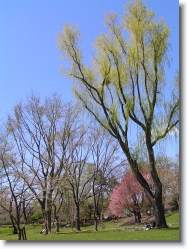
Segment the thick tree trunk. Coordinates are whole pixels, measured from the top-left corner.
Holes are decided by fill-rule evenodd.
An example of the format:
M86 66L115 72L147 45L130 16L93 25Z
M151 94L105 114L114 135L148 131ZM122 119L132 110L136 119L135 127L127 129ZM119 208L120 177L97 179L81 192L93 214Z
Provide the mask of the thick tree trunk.
M150 201L153 206L154 210L155 219L156 223L156 227L161 228L166 228L168 227L166 221L165 216L163 203L162 196L162 184L158 176L158 174L156 168L156 164L155 160L154 151L151 145L150 135L146 141L148 151L150 168L151 172L151 176L154 184L154 188L151 197L151 191L147 193L150 195Z
M155 162L154 153L152 147L151 147L148 154L149 154L149 160L151 176L154 184L154 189L151 189L148 183L143 176L139 171L138 167L137 162L133 160L129 153L127 157L133 173L140 184L143 188L147 197L154 209L154 213L155 217L156 227L161 228L166 228L168 227L166 222L162 198L162 185L157 173L155 166Z
M156 227L161 228L166 228L168 227L166 221L164 210L164 208L162 200L162 185L155 188L154 206L153 204L154 208L154 212L156 223Z

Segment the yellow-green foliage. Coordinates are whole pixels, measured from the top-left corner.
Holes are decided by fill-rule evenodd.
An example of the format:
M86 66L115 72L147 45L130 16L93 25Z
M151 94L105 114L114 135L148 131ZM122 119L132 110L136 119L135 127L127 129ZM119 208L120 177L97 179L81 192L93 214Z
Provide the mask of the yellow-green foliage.
M74 80L73 90L76 96L83 105L98 121L102 125L114 132L113 126L118 129L120 137L124 137L125 126L130 129L129 125L133 123L139 127L137 135L144 137L139 130L146 133L146 126L150 125L151 140L153 139L154 143L166 136L177 116L178 98L177 83L172 91L172 100L166 101L164 87L165 87L164 66L167 61L167 53L170 46L168 40L170 35L170 31L163 19L155 21L153 10L147 8L142 0L129 1L125 6L125 11L122 19L122 23L119 23L118 16L116 12L107 13L105 20L105 24L108 30L107 33L101 33L95 40L92 66L89 67L84 64L82 54L80 47L80 34L76 27L65 25L63 30L59 36L59 47L62 52L63 58L69 59L70 67L63 70ZM169 114L173 110L174 102L176 106L173 115ZM143 144L137 145L143 148ZM141 138L140 141L145 141ZM127 39L127 32L129 36Z

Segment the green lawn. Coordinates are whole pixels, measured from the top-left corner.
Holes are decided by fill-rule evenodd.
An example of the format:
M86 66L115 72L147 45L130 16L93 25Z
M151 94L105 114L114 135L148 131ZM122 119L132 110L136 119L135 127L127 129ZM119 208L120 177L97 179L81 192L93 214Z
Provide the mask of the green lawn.
M93 231L93 226L83 227L81 232L75 232L70 228L62 228L58 234L53 233L49 235L44 235L40 234L41 226L26 226L27 238L29 240L62 240L66 241L75 240L85 241L100 240L130 240L128 241L137 240L178 240L180 239L179 232L179 212L167 217L167 223L170 227L167 229L152 229L147 231L143 230L138 230L144 228L144 225L122 226L121 220L119 223L107 222L105 224L105 229L100 228L97 232ZM17 235L12 235L12 228L0 228L0 240L17 240ZM137 230L133 230L135 227Z

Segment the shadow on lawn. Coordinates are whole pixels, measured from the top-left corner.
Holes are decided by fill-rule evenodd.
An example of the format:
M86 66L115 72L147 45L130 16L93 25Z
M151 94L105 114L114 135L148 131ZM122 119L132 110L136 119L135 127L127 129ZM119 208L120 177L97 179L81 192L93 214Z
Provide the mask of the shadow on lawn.
M162 228L165 230L179 230L179 227L170 227L168 228Z
M75 231L63 232L59 232L56 234L67 234L65 235L70 234L76 234L83 233L81 234L86 233L92 233L99 232L101 231L87 230L84 230L80 231Z

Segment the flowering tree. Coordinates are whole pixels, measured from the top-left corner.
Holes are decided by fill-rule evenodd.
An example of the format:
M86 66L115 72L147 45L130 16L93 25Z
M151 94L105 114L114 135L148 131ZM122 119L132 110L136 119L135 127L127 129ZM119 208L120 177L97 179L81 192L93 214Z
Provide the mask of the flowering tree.
M125 211L127 209L134 214L135 218L135 222L141 223L141 219L140 204L142 203L143 199L144 193L142 188L136 179L131 173L127 173L124 177L120 184L115 187L111 195L111 200L109 206L110 210L114 215L119 216L123 215Z

